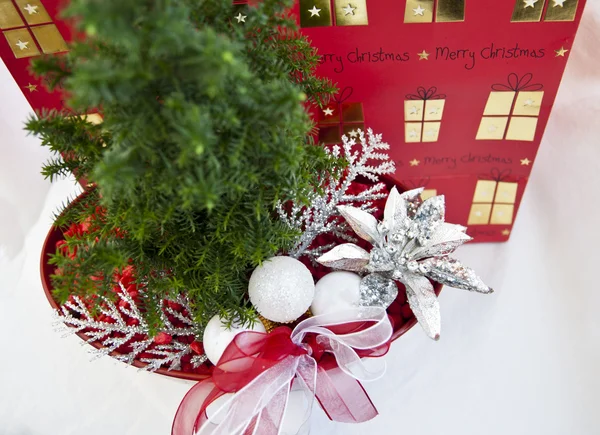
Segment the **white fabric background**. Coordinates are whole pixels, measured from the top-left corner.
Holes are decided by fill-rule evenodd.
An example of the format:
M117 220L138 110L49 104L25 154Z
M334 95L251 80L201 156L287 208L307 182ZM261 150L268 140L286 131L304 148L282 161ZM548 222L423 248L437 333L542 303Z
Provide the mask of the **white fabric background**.
M600 2L590 0L576 44L570 54L570 63L509 244L467 245L458 255L498 291L488 297L447 288L441 295L443 330L441 342L434 343L417 327L396 342L387 358L388 372L385 379L366 386L381 415L371 422L353 426L328 422L320 410L314 414L312 435L364 434L463 435L600 435L600 378L597 371L600 366L600 294L597 287L599 231L600 148L597 125L600 113L600 26ZM39 275L39 253L55 209L69 195L78 190L70 180L51 185L38 174L47 153L34 138L25 136L21 125L31 110L4 65L0 65L0 435L113 435L169 434L173 414L191 383L142 372L105 358L92 363L77 337L63 338L53 330L50 309L42 291Z

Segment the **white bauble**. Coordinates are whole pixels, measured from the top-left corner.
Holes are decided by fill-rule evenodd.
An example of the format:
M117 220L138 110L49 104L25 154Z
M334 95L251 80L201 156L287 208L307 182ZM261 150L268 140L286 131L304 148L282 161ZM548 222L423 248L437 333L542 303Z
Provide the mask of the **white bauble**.
M353 308L359 306L360 296L360 289L361 277L357 274L351 272L341 271L336 271L323 276L317 283L315 287L315 296L311 308L312 315L320 315Z
M233 340L235 336L241 332L247 331L266 332L264 325L260 322L256 322L250 327L244 327L234 321L230 329L226 328L223 323L224 320L219 315L215 315L208 323L204 331L203 340L204 351L209 360L216 366L226 348Z
M260 314L271 321L284 323L294 321L307 311L311 304L314 296L315 288L314 282L311 274L307 267L299 261L290 257L280 256L271 258L255 269L251 276L249 284L249 296L251 302Z

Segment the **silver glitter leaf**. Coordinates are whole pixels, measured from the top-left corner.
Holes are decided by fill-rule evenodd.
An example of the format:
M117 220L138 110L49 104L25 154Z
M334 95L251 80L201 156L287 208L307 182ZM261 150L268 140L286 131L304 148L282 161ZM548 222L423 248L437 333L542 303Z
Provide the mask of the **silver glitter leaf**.
M339 245L317 259L317 262L325 266L335 269L347 270L357 272L363 271L365 267L369 262L370 258L369 252L352 243L347 243Z
M101 313L111 320L101 320L94 317L82 299L76 296L55 311L57 322L63 325L69 334L83 332L88 343L98 342L103 346L98 349L90 349L95 359L113 353L112 357L127 364L133 364L136 359L147 364L142 370L154 371L162 367L166 367L170 370L179 368L182 357L193 352L187 340L178 341L179 337L194 337L198 335L199 327L187 313L191 312L188 302L185 298L181 297L175 301L186 309L186 315L171 308L168 304L164 305L161 315L164 325L161 332L171 335L174 339L171 343L157 346L153 349L154 339L149 337L150 328L133 299L120 282L117 297L126 304L118 304L105 297L101 297L104 304L100 309ZM169 319L168 315L172 315L186 325L182 327L174 325ZM122 345L128 345L132 350L127 353L115 353ZM127 319L136 319L138 324L128 324ZM141 357L145 353L152 355L151 357Z
M446 223L442 223L435 232L434 232L426 246L416 248L412 252L412 259L417 260L424 258L436 256L443 256L452 253L462 244L473 239L464 233L463 226Z
M398 296L398 289L395 281L382 275L375 273L373 273L366 276L361 280L360 287L360 297L359 306L379 306L384 308L388 308Z
M418 241L420 245L424 246L428 244L433 234L444 220L445 214L445 200L443 195L430 198L423 202L417 211L413 221L412 234Z
M357 242L349 230L348 225L340 215L336 207L340 205L351 205L358 206L365 211L371 213L375 211L374 202L385 198L386 185L380 181L380 177L395 172L395 164L387 155L390 145L382 141L382 136L369 129L365 133L359 129L357 138L344 135L341 146L335 145L330 149L325 150L333 159L343 156L348 163L346 167L320 174L320 189L305 193L308 199L307 203L277 203L277 212L281 221L290 228L301 233L293 247L287 254L294 258L305 256L313 261L333 246L319 246L314 243L320 235L329 234L349 242ZM371 186L357 193L351 193L359 178L366 178L373 182Z
M406 288L407 298L410 306L418 322L429 337L435 340L439 339L441 331L441 318L439 302L431 283L427 278L412 274L405 276L404 284Z
M494 291L484 283L475 273L472 269L465 266L458 260L450 257L435 257L424 260L419 263L425 272L424 275L439 283L452 287L487 294Z
M381 239L378 229L378 221L374 216L360 209L350 206L338 206L337 208L341 214L359 237L373 244L378 244L381 240Z

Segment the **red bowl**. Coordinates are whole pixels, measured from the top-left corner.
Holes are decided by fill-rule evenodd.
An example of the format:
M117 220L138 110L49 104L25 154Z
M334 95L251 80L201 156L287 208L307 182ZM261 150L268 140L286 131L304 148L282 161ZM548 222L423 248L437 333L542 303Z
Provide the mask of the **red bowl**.
M59 305L54 298L52 292L52 285L50 277L54 272L55 267L49 264L50 255L55 253L56 249L56 243L63 238L63 233L58 227L52 227L49 232L44 242L41 255L40 264L41 280L46 297L53 309L59 310ZM400 309L407 304L404 297L404 302L400 304L395 303L395 310L388 310L393 321L394 329L392 337L392 341L396 340L417 324L417 321L412 312L408 311L409 315L405 317L400 315L399 311L407 311ZM179 370L169 370L165 368L161 368L153 372L163 375L187 380L198 381L205 379L209 375L186 372ZM144 368L147 364L136 359L132 365L139 368ZM436 294L439 294L442 288L442 284L433 283ZM97 342L88 343L97 349L102 348L101 344ZM76 333L82 340L87 341L87 338L83 332ZM403 291L403 285L399 285L400 296L404 296ZM75 201L76 201L88 192L83 192ZM109 355L115 355L114 351Z

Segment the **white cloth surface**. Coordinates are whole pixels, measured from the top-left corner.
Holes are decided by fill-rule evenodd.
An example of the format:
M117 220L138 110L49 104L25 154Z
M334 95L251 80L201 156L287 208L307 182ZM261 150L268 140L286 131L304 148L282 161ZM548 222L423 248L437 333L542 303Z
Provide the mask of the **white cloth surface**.
M504 244L471 245L459 250L459 256L497 290L491 297L447 288L441 294L443 329L441 342L432 342L417 326L394 344L387 358L388 372L383 380L365 385L381 416L360 426L330 423L319 409L313 416L313 435L391 434L436 435L600 435L600 346L600 296L595 279L600 243L598 189L600 182L600 149L597 126L600 113L600 25L600 2L590 0L559 95L510 241ZM21 126L31 110L4 65L0 63L0 304L0 435L167 435L178 404L192 383L132 369L107 357L93 362L77 337L62 338L53 328L50 308L43 293L39 276L39 252L57 206L79 189L67 179L51 185L39 175L39 168L48 155L35 138L25 136Z

